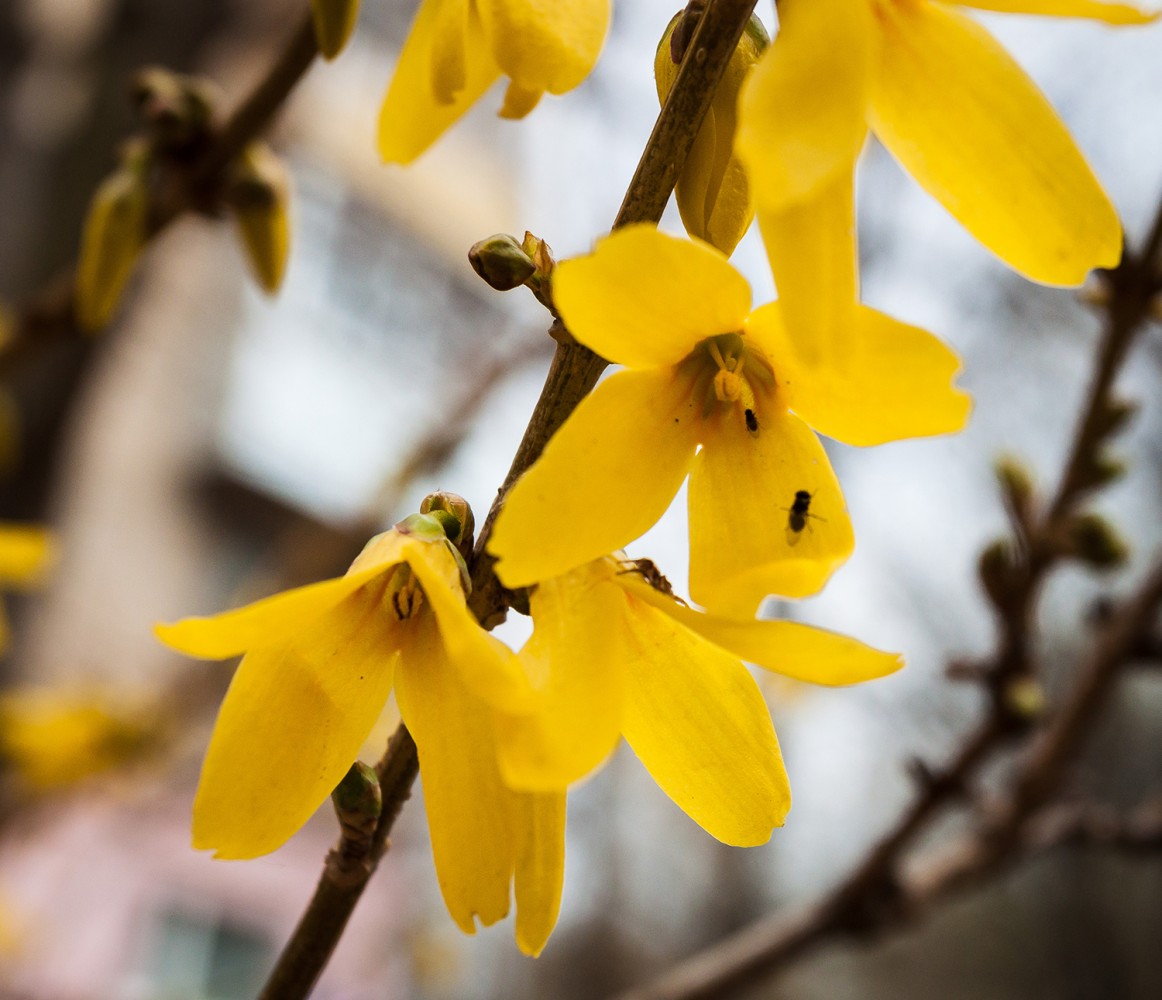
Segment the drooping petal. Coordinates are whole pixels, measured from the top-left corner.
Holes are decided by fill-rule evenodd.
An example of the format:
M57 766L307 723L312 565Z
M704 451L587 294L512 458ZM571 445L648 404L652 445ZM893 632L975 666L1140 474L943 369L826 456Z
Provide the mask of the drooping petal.
M850 317L859 295L852 173L848 171L820 188L813 196L779 212L759 210L759 224L778 292L781 312L799 357L820 366L841 363L852 348L853 336Z
M402 51L380 113L378 131L379 152L384 162L410 164L434 143L440 135L463 115L501 74L480 34L480 26L468 0L423 0Z
M790 408L818 432L851 445L870 446L901 439L956 432L964 427L971 409L971 398L951 383L961 366L958 356L929 332L901 322L868 307L855 306L848 320L851 332L850 350L833 364L807 365L796 359L796 345L781 315L780 302L755 310L748 322L748 332L757 335L772 357L778 358Z
M599 241L593 254L561 262L553 276L553 300L566 326L576 339L610 361L633 368L658 367L678 363L704 338L740 329L750 309L751 295L746 279L733 268L722 253L709 245L660 233L652 226L644 224L625 227Z
M1090 268L1114 266L1121 256L1122 234L1116 212L1058 116L1039 89L988 32L969 17L939 4L891 4L880 5L884 43L871 106L873 130L902 164L977 239L1022 275L1050 285L1080 285Z
M42 527L32 525L4 524L0 526L0 583L6 589L24 586L34 586L41 582L56 556L56 548L52 535Z
M1086 18L1114 25L1138 25L1150 23L1160 18L1159 12L1147 11L1131 4L1113 3L1102 0L954 0L960 5L978 9L1002 12L1071 18Z
M739 847L766 843L774 827L781 825L790 806L789 786L769 711L754 680L740 661L646 604L637 603L626 647L626 705L623 729L626 740L662 789L696 822L717 839Z
M498 752L505 781L513 788L532 791L561 790L599 766L619 742L623 694L621 665L614 660L618 632L627 628L625 598L619 589L609 583L610 569L601 560L539 584L530 599L535 631L519 655L537 690L533 711L519 715L506 715L498 731Z
M412 537L403 542L404 557L420 582L436 616L442 638L450 659L464 680L477 694L498 708L518 710L525 706L532 694L527 678L511 650L481 627L466 605L457 561L444 541L427 541Z
M249 650L269 646L280 637L290 635L335 610L339 605L376 578L389 573L392 563L382 566L372 566L344 576L288 590L245 606L208 617L189 617L172 624L156 624L153 629L157 638L171 648L188 656L203 659L223 659L239 655ZM382 594L381 588L369 588L369 593Z
M517 908L515 935L518 946L526 954L534 957L539 955L556 923L559 912L564 873L566 798L563 792L554 793L514 795L515 813L514 826L519 837L514 878L514 891Z
M719 647L763 668L799 681L828 686L845 686L886 676L904 667L903 657L898 654L876 650L853 638L800 623L787 621L731 619L694 610L655 590L630 575L619 583L643 601L650 604Z
M391 690L398 632L384 615L379 588L363 588L348 594L308 627L268 633L264 644L252 646L237 670L222 705L208 749L194 806L193 845L199 849L213 849L217 858L248 859L275 850L299 829L332 791L354 761Z
M707 439L692 468L688 496L690 531L690 593L700 605L728 617L753 618L762 599L771 594L800 598L817 592L854 549L854 535L840 488L821 443L804 422L790 413L761 413L759 434L751 436L740 420L724 420L713 425L716 433ZM791 530L790 511L799 490L811 494L809 510L800 531Z
M503 918L508 913L516 850L514 820L516 794L501 781L494 748L493 717L486 704L465 686L441 641L434 616L421 614L409 624L401 650L396 689L401 714L417 744L423 790L438 881L451 916L465 933L474 933L476 916L486 926Z
M759 211L781 211L835 182L839 177L849 175L864 141L874 38L873 25L867 0L781 0L778 7L780 27L773 44L758 64L741 94L737 148L749 172Z
M693 458L701 423L684 380L667 371L622 371L611 376L586 398L549 442L540 459L521 478L506 498L487 548L500 560L495 568L501 580L509 587L527 586L551 578L624 546L652 526L665 511L685 476Z
M609 25L612 0L474 0L495 61L506 75L525 89L561 94L577 86L587 77L598 59Z

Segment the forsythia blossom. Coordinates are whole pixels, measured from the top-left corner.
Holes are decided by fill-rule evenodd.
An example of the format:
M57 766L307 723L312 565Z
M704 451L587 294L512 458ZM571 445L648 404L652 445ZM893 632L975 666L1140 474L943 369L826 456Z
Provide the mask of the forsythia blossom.
M525 952L539 953L557 918L563 867L564 793L518 793L503 785L496 760L493 705L522 708L531 693L513 653L479 626L465 605L463 563L433 516L415 515L370 542L344 577L302 587L211 618L191 619L156 628L160 639L190 656L218 659L245 653L223 703L207 753L194 806L193 844L223 858L250 858L276 849L298 830L343 778L394 687L402 716L416 741L438 879L449 911L463 930L473 933L477 916L486 926L507 915L513 882L518 906L516 938Z
M596 768L614 748L621 734L665 792L710 834L731 845L748 846L766 842L790 807L790 790L770 715L755 680L741 662L743 658L796 679L831 685L854 683L890 674L903 664L898 655L880 652L848 638L793 622L729 620L694 611L648 581L652 567L627 562L605 557L538 585L529 598L535 631L519 656L539 695L536 712L507 716L498 733L502 774L513 787L544 791L564 787Z
M689 474L690 593L697 602L715 612L750 618L768 593L796 597L814 594L853 550L853 534L838 483L814 430L850 444L863 445L959 430L969 414L969 398L949 384L960 363L954 354L929 334L863 307L853 308L850 323L858 328L849 350L824 367L811 364L785 325L777 302L752 311L749 286L720 252L703 243L670 237L644 225L624 228L601 241L592 255L561 263L554 274L554 301L572 336L604 357L625 366L584 399L507 497L489 544L501 580L512 588L544 581L624 546L655 523Z
M545 91L559 95L579 85L593 68L603 44L610 18L611 0L422 0L381 110L379 126L379 150L385 162L411 163L437 140L502 75L510 79L500 116L521 119L533 109Z

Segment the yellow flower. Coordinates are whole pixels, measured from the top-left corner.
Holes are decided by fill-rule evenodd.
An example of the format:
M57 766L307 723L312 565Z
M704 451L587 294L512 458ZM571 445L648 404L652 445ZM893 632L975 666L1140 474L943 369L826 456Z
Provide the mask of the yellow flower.
M869 126L907 171L985 246L1029 279L1053 285L1079 285L1091 268L1112 266L1120 259L1122 238L1116 211L1045 96L981 24L948 3L925 0L784 0L779 4L780 32L742 91L738 148L751 176L765 237L779 227L778 215L822 198L824 216L843 225L855 162ZM999 11L1090 18L1114 24L1142 24L1156 17L1128 5L1097 0L969 0L961 5ZM793 233L768 249L782 297L783 269L820 268L813 258L804 263ZM831 253L845 273L849 268L851 225L829 228Z
M754 679L742 663L743 658L797 679L834 686L885 676L903 666L899 655L874 650L851 639L794 622L726 620L693 610L644 581L632 564L605 557L539 585L530 597L535 632L519 655L540 696L536 712L509 716L499 731L500 760L505 780L514 787L542 791L564 787L599 766L623 735L657 783L692 819L721 841L740 847L765 843L790 808L790 792L770 714Z
M505 75L509 81L500 116L521 119L533 109L545 91L559 95L579 85L595 65L609 25L611 0L422 0L381 110L379 126L379 150L385 162L410 163L424 152L483 95L498 78Z
M143 721L138 711L101 694L32 689L12 692L0 697L0 752L13 766L30 792L43 792L61 789L122 765L141 756L156 739L159 730L155 720Z
M516 794L501 782L496 757L491 704L519 707L531 693L513 653L477 625L464 603L463 565L434 517L415 515L370 542L345 576L292 590L216 617L187 619L155 630L163 642L188 655L215 660L245 653L223 703L207 753L194 805L193 844L222 858L250 858L275 850L301 827L345 775L394 687L402 716L416 740L438 879L449 911L464 932L473 933L477 916L486 926L506 916L515 876L518 942L525 952L538 953L556 920L563 867L564 794Z
M623 228L600 242L592 255L560 264L554 276L554 300L575 339L627 369L612 375L581 403L507 497L489 544L502 582L511 587L529 586L620 548L656 523L689 473L690 593L698 603L718 613L750 618L768 593L799 597L816 592L852 551L853 535L843 498L826 454L812 429L850 444L863 445L959 430L968 416L969 399L949 384L960 363L954 354L929 334L861 306L850 314L858 333L850 351L827 367L811 365L785 327L778 302L750 312L750 287L720 252L703 243L666 236L646 225Z
M47 531L37 526L0 523L0 590L21 590L35 588L43 583L47 571L55 559L55 548L52 537ZM7 618L0 605L0 652L7 647L9 636Z

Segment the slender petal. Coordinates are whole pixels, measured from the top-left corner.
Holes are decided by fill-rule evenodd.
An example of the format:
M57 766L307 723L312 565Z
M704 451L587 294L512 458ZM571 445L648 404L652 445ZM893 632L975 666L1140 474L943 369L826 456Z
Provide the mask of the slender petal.
M1131 4L1111 3L1104 0L953 0L958 4L972 8L1002 12L1071 18L1082 18L1095 20L1114 25L1138 25L1150 23L1160 18L1159 12L1147 11Z
M871 123L877 135L917 181L982 243L1013 268L1033 280L1053 285L1080 285L1090 268L1114 266L1121 256L1122 234L1115 210L1047 99L991 35L968 16L938 4L881 4L882 60L873 90Z
M620 585L709 641L745 660L771 671L800 681L828 686L844 686L879 678L895 672L905 664L901 655L877 650L849 637L796 622L765 620L736 620L696 611L653 589L640 580L628 575L620 580Z
M368 596L382 597L382 587L366 587L379 576L386 577L394 564L390 562L352 572L345 576L292 589L227 612L208 617L189 617L173 624L156 624L153 630L158 639L171 648L188 656L203 659L223 659L239 655L249 650L269 646L280 637L296 634L305 626L333 612L345 601L363 588Z
M634 627L626 633L631 641L627 649L626 708L623 729L627 741L662 789L696 822L717 839L739 847L766 843L774 827L781 825L790 806L790 792L775 732L765 703L753 678L737 658L713 645L648 604L635 602Z
M747 332L756 336L772 358L778 358L789 407L818 432L851 445L870 446L901 439L955 432L963 429L971 409L971 398L951 383L961 366L956 354L928 332L903 323L867 307L855 306L850 315L851 347L839 363L816 366L802 363L796 356L796 345L781 315L780 302L757 309L748 322Z
M385 162L410 164L435 142L445 130L458 120L502 73L486 47L474 39L481 29L469 0L422 0L380 112L378 142L380 155Z
M732 267L721 252L703 243L666 235L645 224L626 227L599 241L593 254L560 263L553 278L554 302L573 337L610 361L633 368L654 367L678 363L703 338L740 329L750 309L751 295L747 281Z
M513 796L515 807L514 825L519 838L514 877L514 892L517 906L516 927L515 931L517 944L524 953L534 957L539 955L556 923L560 907L564 870L566 804L564 792Z
M397 679L397 696L401 713L417 744L424 798L438 880L446 904L454 920L465 933L474 933L476 916L486 926L503 918L509 910L510 886L515 863L517 795L502 783L495 755L493 717L486 704L466 688L442 643L436 623L432 615L421 614L414 619L403 641Z
M536 584L623 546L651 527L670 504L693 459L701 423L684 380L668 371L619 371L598 386L579 406L548 444L540 459L526 472L506 498L488 547L498 558L497 574L508 587Z
M813 196L779 212L759 211L759 224L777 288L781 311L799 357L821 366L841 363L854 345L850 316L859 296L853 189L853 177L850 169L819 189Z
M242 660L226 695L209 745L194 806L193 847L214 850L217 858L248 859L275 850L296 832L333 790L350 766L383 707L391 689L398 629L387 628L378 588L364 588L348 594L309 629L268 633L264 644L254 646Z
M771 594L800 598L817 592L854 549L854 536L840 488L824 450L814 433L795 415L779 411L760 415L761 429L753 438L739 420L720 421L700 452L691 471L688 499L691 543L690 591L695 601L714 612L737 618L753 618L762 599ZM798 532L790 529L790 508L801 489L811 494L809 515Z
M623 697L620 666L615 660L619 632L627 627L625 599L620 589L609 584L610 568L600 560L539 584L530 599L535 631L519 655L538 692L533 711L523 715L506 715L498 731L498 751L504 780L513 788L532 791L560 790L594 770L612 751L619 740Z
M503 72L523 88L560 94L574 88L586 78L597 61L608 29L611 10L611 0L474 0L495 60Z
M778 4L780 27L774 42L755 69L740 98L740 120L737 147L749 172L760 211L780 211L812 195L850 172L864 141L872 61L873 25L867 0L783 0Z

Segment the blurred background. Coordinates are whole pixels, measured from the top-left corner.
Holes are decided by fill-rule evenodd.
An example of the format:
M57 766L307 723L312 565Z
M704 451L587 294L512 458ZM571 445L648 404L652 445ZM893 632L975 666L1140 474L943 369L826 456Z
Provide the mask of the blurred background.
M289 273L276 299L257 292L228 223L187 217L150 247L114 326L104 336L54 345L6 373L16 435L0 483L0 518L51 525L61 553L46 587L7 600L14 633L0 676L7 692L38 691L41 728L23 746L61 764L37 780L12 747L0 781L0 997L11 1000L238 1000L253 996L309 897L336 829L329 806L280 852L249 863L214 862L188 848L188 815L201 757L231 665L184 662L152 640L151 623L220 609L343 570L371 530L406 515L434 487L463 493L483 516L508 466L552 355L545 313L526 292L493 293L468 268L466 248L491 233L534 231L562 257L585 251L610 224L657 113L651 60L676 0L617 2L613 32L592 79L518 124L496 120L497 92L410 170L380 166L374 147L374 121L415 0L367 0L351 47L334 63L315 65L286 108L271 139L293 172L293 243ZM980 692L944 679L949 660L988 651L994 624L976 585L976 554L1005 527L990 468L1000 453L1021 456L1051 490L1087 383L1099 321L1074 292L1036 287L1007 272L873 145L859 175L865 301L936 333L960 350L977 409L965 434L866 450L830 448L856 526L857 554L818 599L768 608L906 653L907 670L861 689L820 691L762 676L791 776L796 806L768 846L744 851L717 845L663 796L627 749L570 796L567 875L561 922L543 957L533 963L514 949L511 921L468 938L459 934L440 903L419 800L406 806L392 843L315 995L321 998L604 998L764 915L820 894L851 868L910 798L909 760L942 761L984 706ZM283 0L8 0L0 5L0 301L13 308L75 259L86 202L134 125L126 91L134 70L150 63L213 77L232 100L260 75L306 5ZM753 997L1148 998L1162 997L1162 860L1061 849L960 897L901 933L822 947ZM1083 23L982 15L1052 98L1119 206L1131 241L1142 236L1162 192L1162 26L1119 30ZM1089 641L1093 602L1129 588L1162 541L1162 354L1156 325L1141 338L1121 384L1143 409L1119 445L1131 468L1098 504L1132 544L1130 563L1112 579L1066 569L1051 580L1039 626L1051 688ZM1162 674L1130 672L1077 772L1074 792L1129 805L1162 786ZM684 593L685 521L683 500L630 553L652 558ZM774 294L754 231L735 254L761 302ZM375 760L394 721L391 705L364 758ZM515 613L500 634L517 644L529 629ZM673 208L662 226L681 231Z

